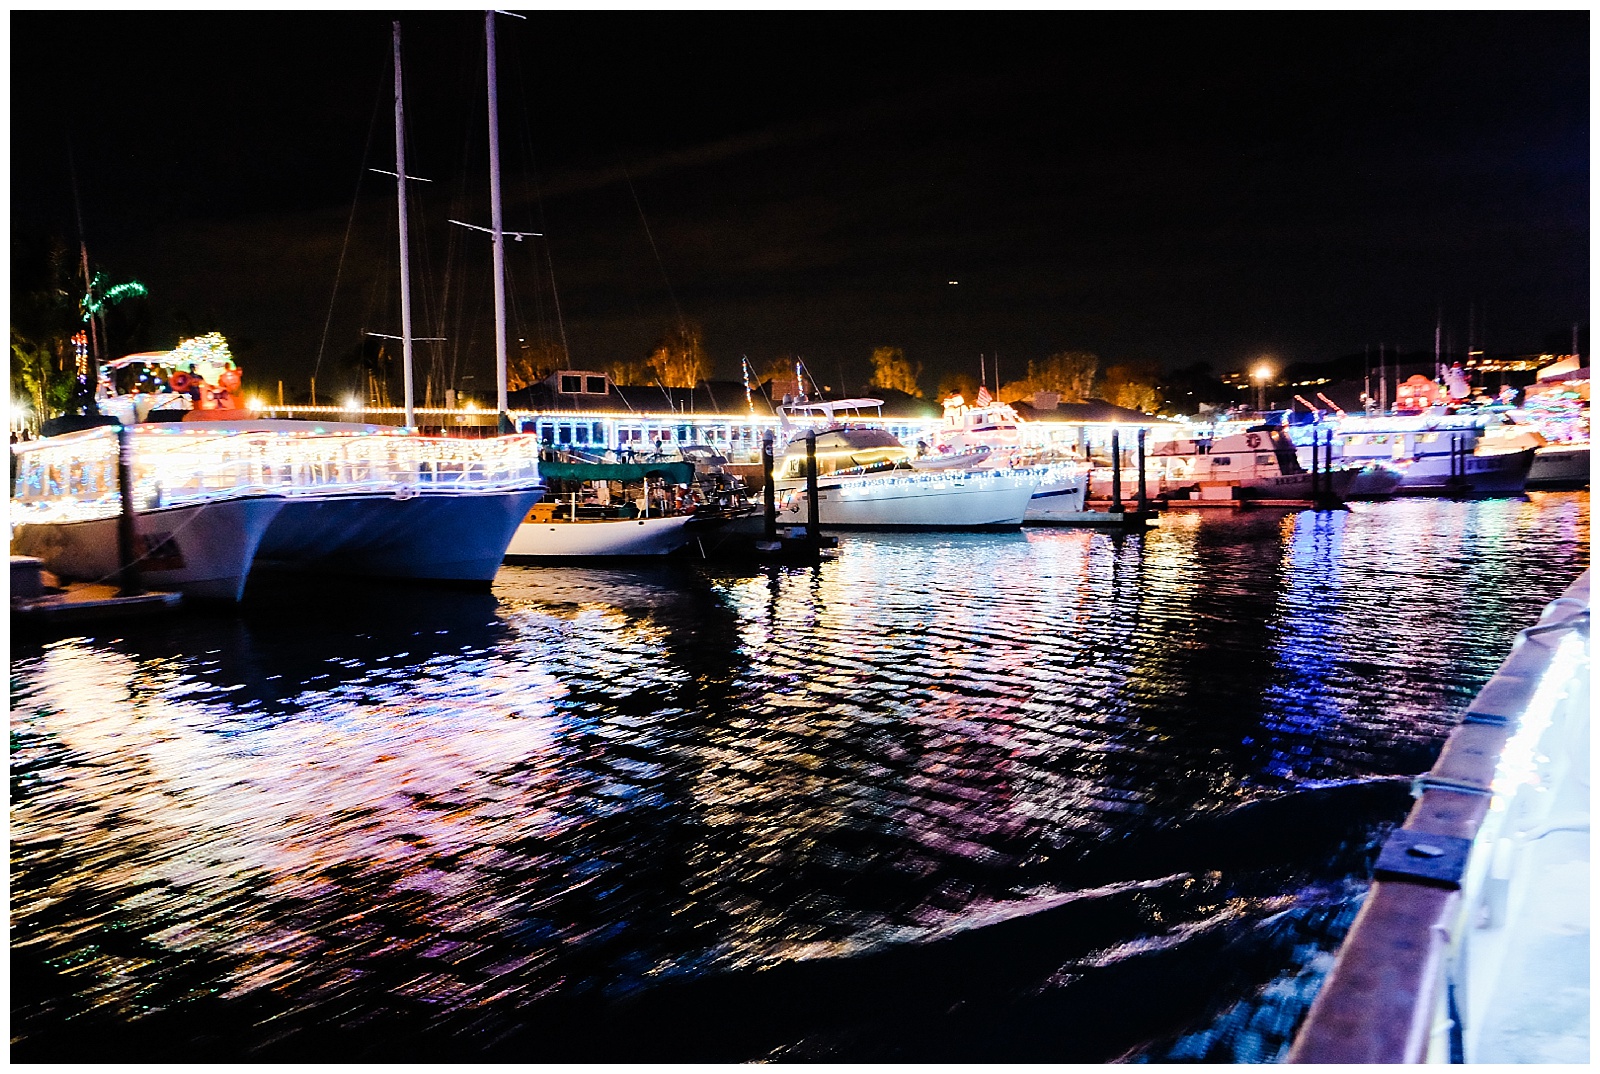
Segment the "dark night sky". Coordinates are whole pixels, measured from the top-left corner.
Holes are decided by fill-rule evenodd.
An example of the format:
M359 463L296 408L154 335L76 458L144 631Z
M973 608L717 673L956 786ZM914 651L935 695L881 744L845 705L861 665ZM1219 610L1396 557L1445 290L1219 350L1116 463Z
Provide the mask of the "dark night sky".
M576 367L643 358L678 309L701 324L719 376L737 377L738 359L799 353L821 381L864 381L873 346L898 345L936 376L997 352L1009 380L1031 359L1069 348L1174 367L1202 360L1225 372L1267 352L1283 361L1331 358L1380 342L1430 350L1437 312L1458 345L1472 329L1491 352L1540 350L1588 317L1588 12L1531 13L923 13L549 12L499 20L505 227L547 234L508 248L517 335L556 334L551 276ZM322 350L320 385L347 375L338 361L367 331L399 332L392 181L361 169L393 167L389 13L11 13L13 260L51 233L75 243L69 144L92 258L115 279L138 277L151 288L151 345L171 346L178 325L228 334L254 382L303 384ZM493 387L488 239L447 225L448 217L489 224L481 12L403 12L410 172L435 180L413 197L415 334L450 336L446 350L480 389Z

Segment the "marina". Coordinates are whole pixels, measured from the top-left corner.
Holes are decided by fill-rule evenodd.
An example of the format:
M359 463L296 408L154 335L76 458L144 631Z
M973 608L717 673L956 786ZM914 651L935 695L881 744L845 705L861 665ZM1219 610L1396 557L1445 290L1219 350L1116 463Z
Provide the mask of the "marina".
M15 12L11 284L9 1057L18 1064L1112 1064L1589 1063L1591 523L1587 16L1577 12L1107 12L59 11Z
M1143 533L1037 527L996 534L852 533L818 567L501 568L488 594L352 582L335 603L281 582L250 588L238 608L12 644L12 1057L75 1060L494 1060L538 1054L546 1061L1075 1061L1281 1058L1367 888L1372 854L1406 813L1411 789L1514 638L1589 565L1588 493L1552 492L1511 499L1399 499L1336 511L1171 512Z

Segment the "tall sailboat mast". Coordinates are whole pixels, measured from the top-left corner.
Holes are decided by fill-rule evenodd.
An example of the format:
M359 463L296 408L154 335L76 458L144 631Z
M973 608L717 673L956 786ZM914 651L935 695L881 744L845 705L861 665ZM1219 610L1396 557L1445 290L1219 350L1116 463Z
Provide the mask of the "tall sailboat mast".
M507 337L503 232L498 130L497 79L495 34L495 11L487 11L485 25L487 61L488 108L491 196L491 219L493 254L493 279L496 333L497 407L501 434L510 431L508 407Z
M406 428L415 428L413 373L413 348L410 293L407 194L407 180L404 141L404 114L401 59L401 29L399 21L393 21L395 146L398 195L398 219L400 250L400 289L405 412Z
M540 236L535 232L507 232L503 230L500 175L495 32L494 15L512 13L491 11L485 17L491 193L491 227L487 228L456 220L450 222L477 231L488 231L492 239L493 261L493 285L495 305L495 326L498 426L501 433L512 431L508 410L507 322L505 292L504 239L508 234L519 241L526 236Z

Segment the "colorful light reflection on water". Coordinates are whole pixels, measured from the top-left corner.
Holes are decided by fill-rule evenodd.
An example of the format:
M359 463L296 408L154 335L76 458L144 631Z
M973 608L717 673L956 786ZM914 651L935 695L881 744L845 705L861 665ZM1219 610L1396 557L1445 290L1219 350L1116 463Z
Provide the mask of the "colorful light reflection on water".
M819 569L503 569L492 594L262 587L242 610L12 648L12 1055L18 1059L1075 1060L1152 1057L1269 1058L1288 1032L1239 1028L1273 991L1314 976L1358 901L1371 845L1405 809L1404 776L1426 769L1451 722L1503 657L1513 637L1588 564L1588 493L1473 502L1403 500L1337 513L1170 514L1148 535L1041 529L1002 535L854 535Z

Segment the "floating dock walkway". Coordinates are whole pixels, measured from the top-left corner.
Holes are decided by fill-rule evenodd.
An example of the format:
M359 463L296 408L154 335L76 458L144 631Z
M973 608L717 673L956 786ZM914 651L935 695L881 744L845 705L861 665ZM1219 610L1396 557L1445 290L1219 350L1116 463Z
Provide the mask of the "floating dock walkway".
M1382 848L1374 870L1374 883L1289 1053L1289 1062L1326 1064L1443 1062L1588 1064L1590 1057L1589 779L1590 775L1590 576L1588 571L1545 609L1538 624L1520 632L1509 656L1462 716L1432 769L1415 783L1417 804Z

